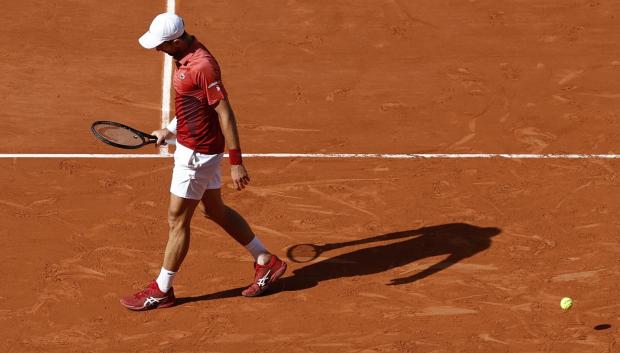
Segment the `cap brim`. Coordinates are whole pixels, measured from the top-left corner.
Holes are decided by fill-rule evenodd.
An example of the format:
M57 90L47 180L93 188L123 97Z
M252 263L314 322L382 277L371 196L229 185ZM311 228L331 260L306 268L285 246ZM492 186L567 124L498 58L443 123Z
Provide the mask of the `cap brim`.
M140 37L138 41L139 41L140 45L147 49L152 49L156 47L164 42L162 39L155 36L150 32L146 32L143 36Z

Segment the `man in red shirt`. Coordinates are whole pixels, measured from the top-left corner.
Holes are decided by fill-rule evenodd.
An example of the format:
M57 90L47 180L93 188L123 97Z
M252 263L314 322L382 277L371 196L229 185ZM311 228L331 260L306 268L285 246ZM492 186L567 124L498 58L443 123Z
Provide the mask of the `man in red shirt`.
M175 14L165 13L155 17L148 31L138 40L144 48L160 50L177 60L173 83L176 95L175 100L176 117L166 128L154 131L160 146L166 139L174 139L176 134L177 145L174 155L174 162L168 218L169 224L169 235L162 267L159 276L139 292L121 299L121 304L132 310L144 310L174 306L175 299L172 282L188 251L190 238L190 223L195 209L200 203L205 216L220 226L255 258L255 271L254 282L241 293L246 297L260 296L275 281L283 275L286 269L286 263L270 253L255 235L243 217L234 210L223 203L221 196L220 164L226 143L228 147L232 180L238 191L242 189L251 181L243 164L235 117L222 82L220 68L214 57L196 38L185 31L183 20Z

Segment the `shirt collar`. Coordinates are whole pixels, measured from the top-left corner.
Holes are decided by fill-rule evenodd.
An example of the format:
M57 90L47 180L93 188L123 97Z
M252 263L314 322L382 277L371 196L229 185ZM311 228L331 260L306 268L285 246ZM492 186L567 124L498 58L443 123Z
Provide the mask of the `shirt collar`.
M177 60L178 64L183 65L185 65L191 60L195 53L197 49L201 47L200 43L196 38L192 36L192 41L187 49L187 51L181 54L181 58Z

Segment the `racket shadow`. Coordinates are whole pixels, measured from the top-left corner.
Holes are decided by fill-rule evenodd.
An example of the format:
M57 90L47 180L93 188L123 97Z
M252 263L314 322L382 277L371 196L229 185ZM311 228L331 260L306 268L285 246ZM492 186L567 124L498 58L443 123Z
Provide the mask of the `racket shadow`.
M383 245L367 247L324 259L294 270L292 276L281 279L278 288L283 291L293 291L311 288L317 285L321 282L346 277L361 276L374 274L388 271L422 259L442 255L448 255L445 259L417 273L404 277L391 279L389 285L400 285L414 282L420 280L451 266L490 247L493 237L501 233L501 229L493 227L484 228L464 223L447 224L385 234L348 242L326 245L331 249L335 249L390 240L402 240Z

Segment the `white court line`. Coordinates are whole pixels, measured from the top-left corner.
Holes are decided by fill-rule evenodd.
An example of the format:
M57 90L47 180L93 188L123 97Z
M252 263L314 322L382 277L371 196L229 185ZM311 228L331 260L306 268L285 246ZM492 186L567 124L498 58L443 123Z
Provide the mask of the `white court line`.
M172 57L164 53L164 59L162 79L162 94L161 117L161 126L162 128L166 127L170 120L171 85L172 83ZM166 12L171 13L175 13L175 6L176 8L175 0L167 0ZM168 156L169 152L168 147L168 145L160 146L160 155Z
M620 159L620 155L616 154L327 154L305 153L249 153L242 156L246 158L304 158L327 159L488 159L492 158L513 159ZM39 154L18 153L14 154L0 154L0 159L15 158L95 158L118 159L141 158L171 158L172 154ZM226 153L224 156L229 157Z
M138 158L167 158L173 155L153 154L29 154L27 153L21 154L0 154L0 159L17 158L98 158L115 159Z
M270 153L266 154L243 154L244 158L301 158L354 158L387 159L448 159L495 158L518 159L619 159L620 155L612 154L320 154L306 153L302 154L286 153Z

